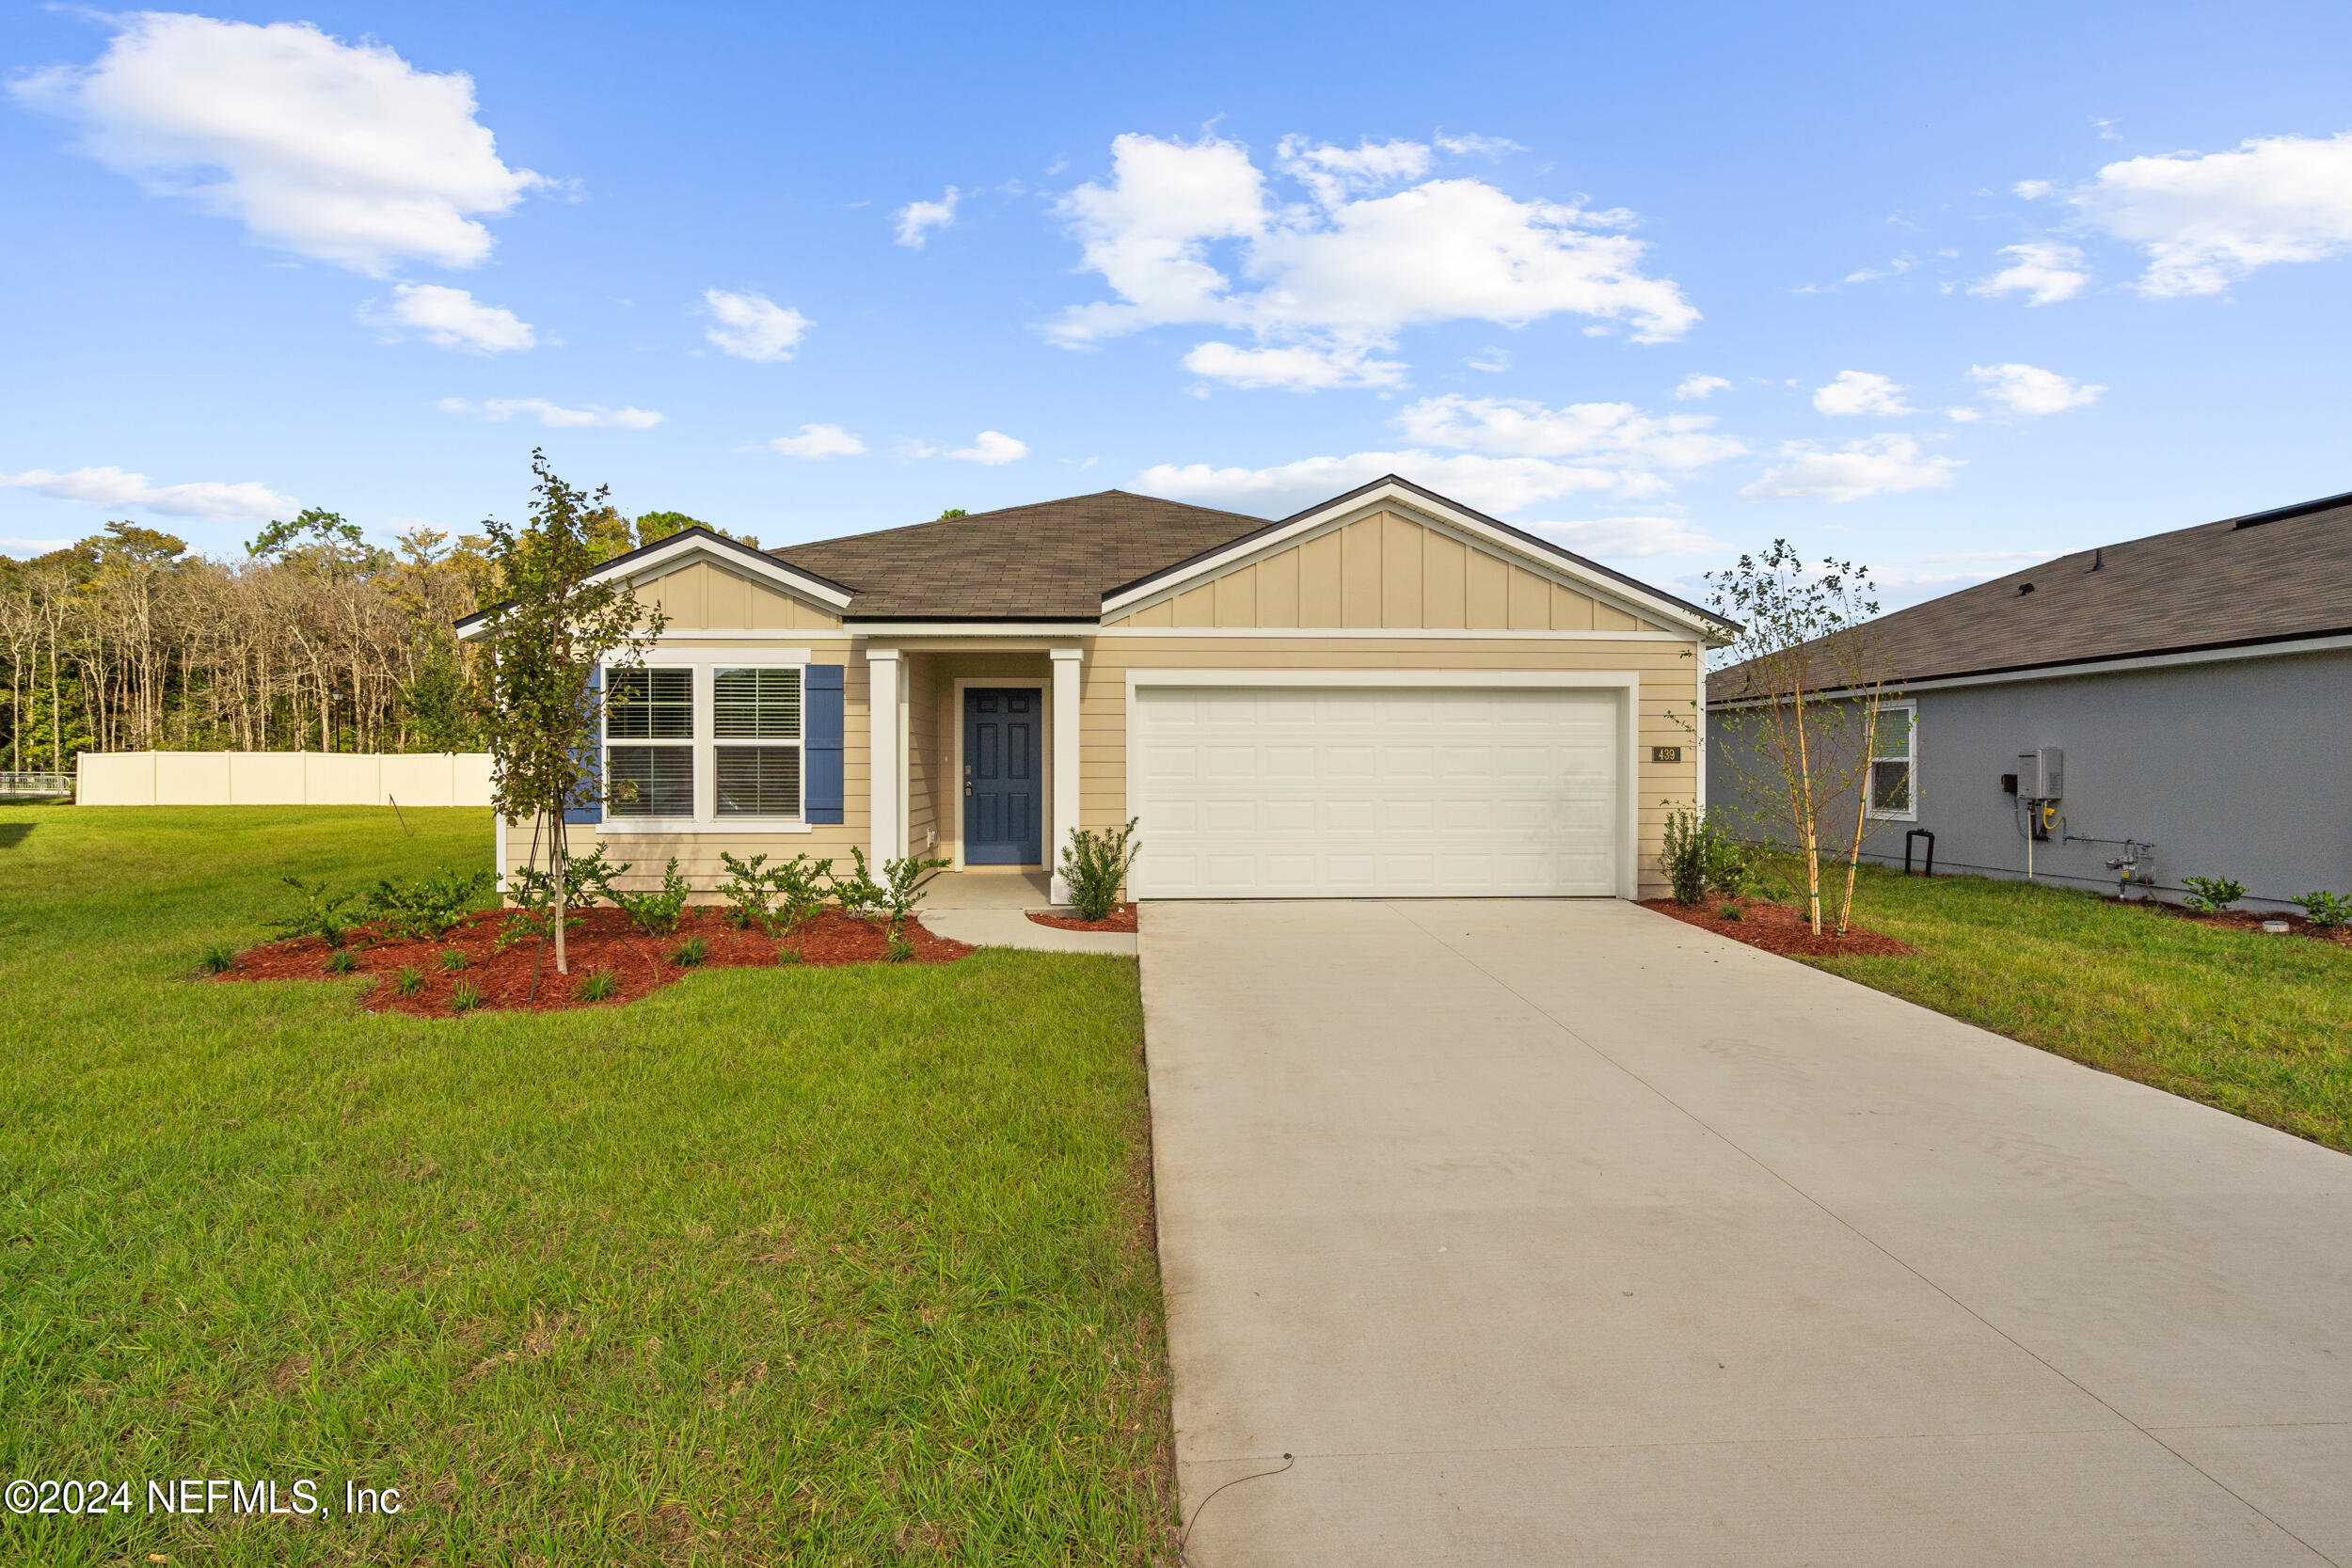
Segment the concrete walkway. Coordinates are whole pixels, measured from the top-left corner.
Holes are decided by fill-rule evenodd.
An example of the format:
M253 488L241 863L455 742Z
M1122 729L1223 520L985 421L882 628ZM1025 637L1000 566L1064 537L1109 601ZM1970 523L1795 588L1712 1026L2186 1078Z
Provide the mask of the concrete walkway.
M920 915L923 925L935 935L970 943L1038 950L1134 956L1137 950L1136 937L1127 933L1074 931L1040 925L1026 918L1026 911L1051 909L1047 879L1043 872L943 872L929 882Z
M2352 1160L2222 1113L2091 1070L1615 901L1147 905L1142 947L1161 1250L1168 1293L1180 1483L1195 1565L1854 1564L2352 1564Z

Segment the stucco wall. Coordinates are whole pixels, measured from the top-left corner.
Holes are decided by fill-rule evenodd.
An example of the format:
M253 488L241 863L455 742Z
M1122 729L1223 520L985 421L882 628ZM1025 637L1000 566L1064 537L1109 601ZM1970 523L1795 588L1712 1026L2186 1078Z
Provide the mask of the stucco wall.
M2033 846L2035 877L2067 885L2112 888L2114 844L2065 844L2061 834L2153 841L2159 892L2177 896L2184 875L2233 877L2272 907L2313 888L2352 891L2352 652L2239 660L1915 693L1919 714L1917 821L1882 823L1866 844L1866 858L1900 863L1904 831L1915 826L1935 832L1938 869L2022 877L2026 848L2015 802L1999 788L2000 775L2019 771L2018 753L2049 745L2065 751L2064 826ZM1710 798L1736 805L1740 785L1723 714L1710 717Z

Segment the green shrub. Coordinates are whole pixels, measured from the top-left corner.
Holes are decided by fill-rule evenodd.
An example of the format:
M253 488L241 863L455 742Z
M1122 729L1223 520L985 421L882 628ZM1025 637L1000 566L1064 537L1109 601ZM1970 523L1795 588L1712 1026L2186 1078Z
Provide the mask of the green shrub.
M2310 925L2324 927L2339 927L2352 923L2352 895L2339 895L2325 891L2316 891L2294 897L2291 901L2303 910Z
M730 876L718 889L728 902L730 918L739 929L747 929L755 924L771 935L786 934L799 927L827 902L826 883L830 879L834 862L799 854L772 867L766 866L767 855L759 854L743 861L723 850L720 856Z
M412 996L421 990L424 985L424 974L416 965L404 965L396 976L395 989L402 996Z
M1121 828L1098 832L1073 828L1062 854L1061 874L1069 885L1073 907L1081 920L1097 921L1108 918L1116 910L1123 885L1138 847L1133 843L1138 819L1132 818Z
M465 874L444 867L429 875L409 879L380 879L366 901L371 920L389 934L423 941L437 940L464 920L477 897L492 884L495 875L486 868Z
M675 931L691 891L690 882L678 873L676 861L674 856L668 863L660 890L643 893L614 893L613 896L634 926L648 936L666 936Z
M2189 892L2185 894L2183 901L2191 909L2206 912L2220 912L2245 896L2248 891L2243 884L2229 879L2196 877L2185 877L2183 882Z
M779 865L770 874L775 919L783 933L791 934L826 905L834 861L830 858L817 860L803 853Z
M552 873L534 864L512 869L506 878L506 897L514 907L495 943L501 952L521 941L552 939L553 931L554 879ZM620 901L612 885L612 879L630 871L630 863L610 863L604 858L605 847L600 844L588 854L567 857L564 879L566 933L579 929L583 913L600 901L616 906Z
M347 974L358 969L359 963L357 956L349 947L337 947L330 954L326 961L326 967L331 974Z
M683 968L698 967L704 963L707 956L707 942L703 938L698 936L688 939L672 951L669 958L673 963Z
M781 966L798 965L803 961L803 957L798 948L783 947L778 949L774 957L774 962Z
M1695 906L1704 897L1707 886L1709 857L1714 830L1698 810L1685 807L1670 811L1665 820L1661 863L1674 900L1685 906Z
M880 881L871 875L862 849L851 847L854 869L849 878L834 876L826 868L836 899L846 912L864 918L883 920L894 936L914 913L930 880L951 864L947 860L903 857L885 861Z
M464 969L468 962L467 955L461 950L453 948L444 950L439 954L439 966L445 972L453 972Z
M341 949L354 922L346 909L358 895L349 891L330 894L326 880L310 885L293 876L286 876L280 880L302 896L300 905L292 915L264 923L286 940L316 935L324 939L331 948Z
M1744 919L1744 911L1741 906L1735 903L1726 903L1719 911L1720 918L1729 921L1740 921Z
M1722 829L1709 815L1686 806L1671 811L1666 818L1661 863L1674 899L1686 906L1696 906L1710 891L1727 900L1744 895L1754 879L1752 851Z
M723 849L719 856L729 874L717 889L728 906L728 917L737 929L748 929L756 924L766 929L771 926L770 904L773 874L764 868L769 856L761 852L742 861Z
M228 943L215 942L207 946L199 962L205 973L216 974L229 971L235 966L235 950Z
M453 988L451 997L451 1006L453 1012L462 1013L480 1007L485 1001L480 989L470 982L460 982Z
M911 943L904 936L894 930L887 940L885 950L886 961L897 963L911 960L915 953Z
M618 977L610 970L596 970L588 973L580 980L575 989L575 995L580 1001L592 1003L608 1000L618 991Z
M1725 833L1717 832L1714 835L1708 862L1708 887L1716 895L1727 899L1736 899L1745 895L1756 880L1755 849Z

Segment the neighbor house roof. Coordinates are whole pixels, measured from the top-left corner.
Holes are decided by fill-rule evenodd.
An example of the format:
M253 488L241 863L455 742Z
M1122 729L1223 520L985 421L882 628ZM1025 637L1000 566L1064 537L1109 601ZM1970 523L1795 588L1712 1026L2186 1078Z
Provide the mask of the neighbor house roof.
M2352 492L2069 554L1867 623L1867 655L1884 679L1899 684L2241 646L2352 632ZM1752 663L1718 671L1708 681L1710 703L1729 703L1771 694Z
M773 549L775 559L853 590L852 620L1096 620L1107 591L1267 526L1262 518L1113 490Z

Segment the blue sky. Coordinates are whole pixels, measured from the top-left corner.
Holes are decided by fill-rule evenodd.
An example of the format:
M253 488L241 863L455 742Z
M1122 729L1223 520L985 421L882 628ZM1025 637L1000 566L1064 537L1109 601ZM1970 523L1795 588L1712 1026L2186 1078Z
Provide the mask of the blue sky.
M773 545L1115 486L1278 516L1390 469L1672 586L1775 536L1872 564L1898 603L2065 550L2348 489L2344 352L2352 268L2352 15L2340 7L1692 7L690 8L332 6L135 14L18 5L0 14L0 171L11 222L0 463L0 546L20 554L130 516L223 554L300 503L339 509L377 534L521 512L532 444L630 511L678 509Z

